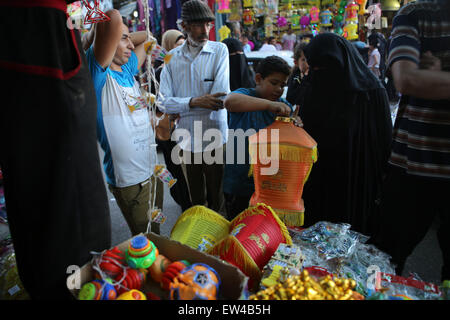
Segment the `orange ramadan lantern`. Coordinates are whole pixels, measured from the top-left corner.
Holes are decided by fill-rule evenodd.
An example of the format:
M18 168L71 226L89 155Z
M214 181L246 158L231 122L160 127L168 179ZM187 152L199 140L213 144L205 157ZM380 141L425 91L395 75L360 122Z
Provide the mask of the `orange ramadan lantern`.
M302 128L295 126L292 118L277 117L274 123L249 137L249 150L251 166L250 172L254 177L255 191L250 200L250 206L259 203L269 204L287 226L302 226L304 222L304 213L305 209L302 197L303 187L306 182L313 165L317 158L317 144L311 136ZM267 151L271 152L270 157Z
M259 203L256 206L246 209L230 222L230 228L231 231L229 235L218 243L207 253L218 256L222 259L239 268L243 273L249 277L249 290L256 289L261 279L263 268L269 261L278 247L280 243L292 244L292 240L284 223L280 220L275 212L269 206Z

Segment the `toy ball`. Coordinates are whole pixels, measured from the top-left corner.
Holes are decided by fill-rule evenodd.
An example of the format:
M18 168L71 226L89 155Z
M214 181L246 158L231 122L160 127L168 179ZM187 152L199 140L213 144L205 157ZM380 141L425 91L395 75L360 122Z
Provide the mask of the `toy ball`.
M160 283L161 282L163 273L165 272L167 268L171 263L170 259L169 261L164 255L159 254L156 258L154 263L150 266L149 270L151 278L155 281Z
M110 282L110 280L106 281L107 280L94 280L90 282L85 284L81 289L78 296L78 300L112 300L116 299L117 293L114 287Z
M126 261L128 265L132 268L137 269L146 269L150 267L153 263L158 255L158 251L152 242L145 236L137 236L131 240L126 253Z
M116 300L147 300L146 296L141 291L134 289L132 290L131 290L121 294Z
M170 286L170 300L216 300L220 283L220 279L216 271L208 265L200 263L195 263L181 271L181 272L173 281Z
M184 260L180 261L177 261L173 262L168 266L163 274L160 282L161 286L164 290L170 290L170 285L175 277L183 270L190 265L190 263Z

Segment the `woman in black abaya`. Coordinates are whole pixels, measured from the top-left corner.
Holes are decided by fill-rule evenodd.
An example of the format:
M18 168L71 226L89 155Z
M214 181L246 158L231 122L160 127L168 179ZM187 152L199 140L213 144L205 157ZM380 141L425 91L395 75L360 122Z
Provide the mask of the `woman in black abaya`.
M368 68L354 47L346 39L331 33L325 33L313 38L306 51L307 59L310 67L306 99L298 112L304 123L304 129L318 142L318 161L313 167L309 178L304 187L303 197L305 204L305 226L309 226L319 221L327 221L335 223L350 223L355 230L370 236L376 227L378 198L384 171L390 151L392 127L388 98L384 87Z
M242 45L239 40L232 38L228 38L222 41L222 42L227 45L229 53L230 79L230 90L232 91L236 90L240 88L254 88L256 84L254 79L254 75L248 66L246 57L243 51Z

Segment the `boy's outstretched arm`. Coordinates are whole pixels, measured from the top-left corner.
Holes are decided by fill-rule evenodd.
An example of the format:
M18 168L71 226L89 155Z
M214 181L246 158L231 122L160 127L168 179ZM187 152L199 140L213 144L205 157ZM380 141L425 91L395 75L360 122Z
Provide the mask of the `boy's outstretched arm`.
M231 112L244 112L263 111L267 110L277 115L289 116L291 112L289 106L281 102L276 101L272 101L265 99L249 96L244 94L236 93L230 93L225 100L224 105L227 110Z

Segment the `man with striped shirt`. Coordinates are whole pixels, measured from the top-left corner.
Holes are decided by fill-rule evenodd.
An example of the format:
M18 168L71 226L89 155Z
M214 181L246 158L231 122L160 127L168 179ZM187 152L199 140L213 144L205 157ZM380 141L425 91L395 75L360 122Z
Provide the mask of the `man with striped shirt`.
M164 112L171 114L179 114L180 118L178 122L172 139L178 141L178 148L183 149L183 158L186 164L186 172L191 198L193 205L207 205L211 209L218 212L224 209L224 199L222 186L223 174L223 146L227 140L227 112L223 105L223 97L230 92L229 83L229 63L228 50L225 44L208 40L208 35L215 17L206 3L201 0L191 0L183 3L181 15L181 28L187 36L185 43L171 51L172 59L162 70L160 82L159 102ZM173 156L180 149L174 148ZM208 158L219 161L204 161ZM173 158L174 163L178 160Z
M383 250L392 255L393 261L397 266L397 273L401 275L406 260L416 246L424 237L438 214L440 219L440 225L438 231L438 240L443 253L442 279L450 279L450 208L447 203L450 192L450 5L445 1L418 1L407 5L400 9L393 21L392 38L388 63L393 75L395 86L402 96L394 128L391 157L389 161L390 169L385 181L381 204L382 217L380 231L374 242Z

